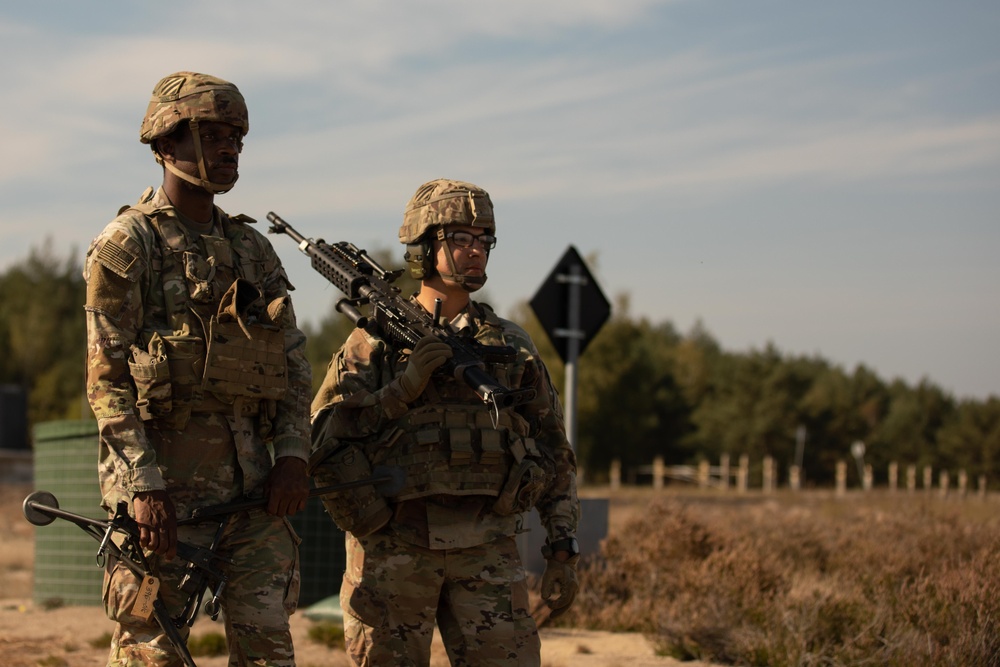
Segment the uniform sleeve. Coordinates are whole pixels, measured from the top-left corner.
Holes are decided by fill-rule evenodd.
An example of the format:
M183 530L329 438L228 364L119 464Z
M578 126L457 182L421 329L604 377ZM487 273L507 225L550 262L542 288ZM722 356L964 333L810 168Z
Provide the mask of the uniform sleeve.
M314 446L322 434L340 439L367 439L376 437L383 432L387 424L405 414L409 408L389 384L396 375L387 356L387 347L383 341L371 337L363 329L355 329L330 362L323 382L312 403Z
M575 537L579 522L580 508L577 492L575 454L567 440L563 411L559 398L551 382L548 372L533 343L526 338L522 351L528 354L520 387L531 387L536 390L534 399L518 408L518 412L528 421L530 428L529 436L534 438L541 453L549 466L552 479L550 486L536 504L542 524L545 528L550 542L569 537Z
M130 351L143 318L142 295L142 278L146 275L148 260L143 245L122 226L113 223L91 244L85 267L87 287L86 313L87 335L87 394L90 405L97 419L101 444L101 483L106 505L112 507L122 494L129 499L136 492L164 489L165 484L157 463L155 451L146 436L145 429L136 409L136 393L129 366Z
M272 444L276 458L287 456L308 460L309 452L309 410L312 382L311 368L305 355L306 336L298 327L289 292L294 289L291 285L277 255L268 241L260 237L264 246L265 266L264 291L269 314L285 331L285 347L288 383L285 395L278 403L273 421Z

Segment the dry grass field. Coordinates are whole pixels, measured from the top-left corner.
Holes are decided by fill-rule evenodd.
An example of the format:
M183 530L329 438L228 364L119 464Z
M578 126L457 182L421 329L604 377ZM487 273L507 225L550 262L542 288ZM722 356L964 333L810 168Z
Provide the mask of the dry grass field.
M683 665L824 666L1000 666L1000 502L995 498L943 498L935 493L849 493L841 498L825 491L736 494L670 487L664 490L587 488L580 495L609 498L609 534L600 556L581 567L582 591L573 609L554 626L542 619L544 667L675 667ZM44 607L31 603L34 530L21 516L21 502L31 488L25 485L0 485L0 657L9 667L80 667L103 664L111 625L100 607ZM295 614L293 624L299 667L347 667L342 648L326 644L331 627ZM191 632L196 643L212 644L222 627L201 618ZM197 656L198 667L223 667L225 657ZM448 664L440 645L435 645L434 667Z
M1000 665L1000 522L996 497L943 497L936 492L853 492L840 497L825 492L753 494L635 489L617 494L612 503L611 533L603 548L603 558L582 570L583 593L566 621L576 627L644 633L662 654L684 659L696 658L723 664L776 667L823 666L986 667Z

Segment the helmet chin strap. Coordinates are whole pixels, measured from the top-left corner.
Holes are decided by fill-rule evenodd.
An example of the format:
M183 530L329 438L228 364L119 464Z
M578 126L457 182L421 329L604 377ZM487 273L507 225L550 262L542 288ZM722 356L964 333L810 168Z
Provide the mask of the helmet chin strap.
M233 188L238 178L238 174L230 184L218 184L208 180L197 119L190 119L189 124L194 144L196 161L198 166L200 178L196 178L182 171L170 162L164 161L160 155L156 153L156 160L174 175L187 182L202 188L212 194L224 194Z

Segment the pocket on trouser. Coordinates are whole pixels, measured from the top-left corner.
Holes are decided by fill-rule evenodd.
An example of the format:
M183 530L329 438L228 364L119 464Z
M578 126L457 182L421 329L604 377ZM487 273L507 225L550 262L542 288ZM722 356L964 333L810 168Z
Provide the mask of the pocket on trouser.
M133 615L132 611L138 597L141 580L124 565L119 559L109 556L104 575L102 598L106 614L110 620L125 625L156 625L156 620Z
M300 549L301 539L297 534L287 517L283 517L283 521L289 532L293 545L294 555L290 574L283 599L283 605L286 612L290 615L294 613L298 607L298 603L301 590L301 582Z
M343 613L344 635L346 650L354 665L370 664L371 654L374 648L374 633L386 623L387 613L384 604L367 588L353 584L345 574L340 591L340 602Z

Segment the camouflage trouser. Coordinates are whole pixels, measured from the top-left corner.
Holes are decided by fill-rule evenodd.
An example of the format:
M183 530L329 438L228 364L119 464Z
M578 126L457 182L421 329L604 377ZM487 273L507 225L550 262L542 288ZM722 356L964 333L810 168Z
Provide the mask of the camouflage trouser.
M531 666L540 664L540 643L535 623L529 612L527 583L514 538L508 537L470 548L439 550L420 548L397 539L386 529L361 539L347 533L346 571L340 595L348 654L356 665L382 665L405 666L428 665L435 621L453 666Z
M298 539L287 519L273 517L259 510L232 515L218 552L234 562L219 567L229 579L221 600L230 657L229 666L258 665L276 667L293 667L295 663L288 617L296 608L299 590ZM108 617L117 622L108 663L109 667L172 667L182 665L181 659L153 617L147 621L130 613L137 596L140 581L124 564L109 562L105 575L104 600ZM178 589L187 563L179 558L169 561L151 554L148 561L160 580L160 594L171 616L177 616L183 609L188 597ZM209 547L218 523L209 523L179 528L179 539L194 545ZM178 632L186 641L190 629L184 625Z

